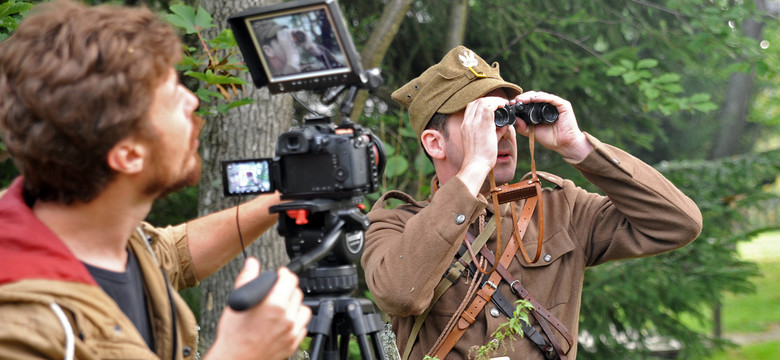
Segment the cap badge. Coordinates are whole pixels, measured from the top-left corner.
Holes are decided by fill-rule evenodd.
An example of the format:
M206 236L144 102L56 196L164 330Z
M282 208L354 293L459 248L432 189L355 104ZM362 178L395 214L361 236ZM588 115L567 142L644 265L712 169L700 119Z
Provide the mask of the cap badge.
M471 50L463 49L458 55L459 60L463 66L468 68L475 76L480 78L484 78L487 76L481 72L477 73L473 67L478 65L478 61L475 54Z

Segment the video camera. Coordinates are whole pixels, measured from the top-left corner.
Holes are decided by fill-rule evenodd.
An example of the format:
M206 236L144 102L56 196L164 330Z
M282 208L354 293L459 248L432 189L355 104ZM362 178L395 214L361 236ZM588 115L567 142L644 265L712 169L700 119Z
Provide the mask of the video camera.
M302 0L246 10L230 17L228 21L256 86L267 86L272 93L333 88L322 101L329 102L346 87L374 89L382 82L376 70L364 72L337 3L332 0ZM332 125L329 117L306 119L302 127L283 134L277 139L275 159L236 160L223 162L223 191L226 196L243 195L280 191L284 199L346 198L376 191L384 167L385 155L381 141L369 130L348 121L348 116L344 116L344 121L337 127ZM295 66L278 64L280 59L288 54L278 48L297 48L299 63ZM285 40L280 33L285 31L291 35L286 39L294 42L285 47L278 43ZM350 112L352 107L346 107L341 112ZM345 104L351 105L351 97Z
M373 90L383 82L377 69L364 71L336 0L299 0L266 7L249 9L229 17L228 21L255 85L259 87L267 86L272 94L303 90L321 91L323 103L332 103L344 90L350 90L341 107L342 121L337 127L330 118L320 116L304 120L302 125L280 135L277 140L274 158L231 160L221 162L224 196L236 196L281 191L283 199L292 201L271 207L270 211L279 213L278 232L285 237L286 250L292 261L286 266L299 275L301 287L307 296L345 295L357 288L357 273L354 265L362 254L365 231L370 223L363 211L363 195L377 190L386 159L382 142L370 130L348 120L358 88ZM233 292L227 301L236 310L246 309L261 300L271 283L261 286L245 286Z

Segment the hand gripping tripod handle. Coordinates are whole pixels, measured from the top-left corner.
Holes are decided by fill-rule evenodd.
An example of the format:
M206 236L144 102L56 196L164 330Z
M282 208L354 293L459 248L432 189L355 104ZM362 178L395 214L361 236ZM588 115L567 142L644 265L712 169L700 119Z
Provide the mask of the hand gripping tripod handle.
M249 309L262 301L267 295L277 280L278 276L276 272L270 271L261 274L257 277L239 288L232 291L229 295L227 301L229 306L236 311L244 311Z

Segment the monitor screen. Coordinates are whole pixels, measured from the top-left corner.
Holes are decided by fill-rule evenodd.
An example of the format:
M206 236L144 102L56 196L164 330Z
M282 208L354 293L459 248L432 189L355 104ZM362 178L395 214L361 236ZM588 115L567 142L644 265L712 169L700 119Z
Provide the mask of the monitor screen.
M261 8L251 9L233 16L229 20L234 30L235 36L256 85L261 86L268 85L271 92L275 93L299 90L311 90L343 85L351 85L359 81L361 70L359 59L336 2L332 0L302 0Z
M223 177L223 189L226 196L256 194L270 192L274 190L271 182L269 166L271 159L255 159L249 160L226 161L222 163L223 169L222 173Z

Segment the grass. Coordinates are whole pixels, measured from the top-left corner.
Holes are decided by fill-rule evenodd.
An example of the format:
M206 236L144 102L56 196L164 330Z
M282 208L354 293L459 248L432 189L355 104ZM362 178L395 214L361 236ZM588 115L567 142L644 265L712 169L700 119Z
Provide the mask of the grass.
M723 327L724 331L735 333L748 333L766 331L774 324L780 324L780 258L774 261L759 262L761 276L754 279L753 281L757 288L756 293L739 295L729 295L724 302L723 312Z
M708 360L745 360L768 359L778 359L780 355L780 341L772 341L756 344L743 346L737 349L726 351L715 355Z
M724 301L722 310L723 328L725 333L759 333L770 329L772 325L780 324L780 230L763 234L749 243L741 244L738 249L743 258L758 263L762 276L753 279L758 291L752 294L728 296ZM772 340L746 345L718 353L707 360L780 359L780 340Z

